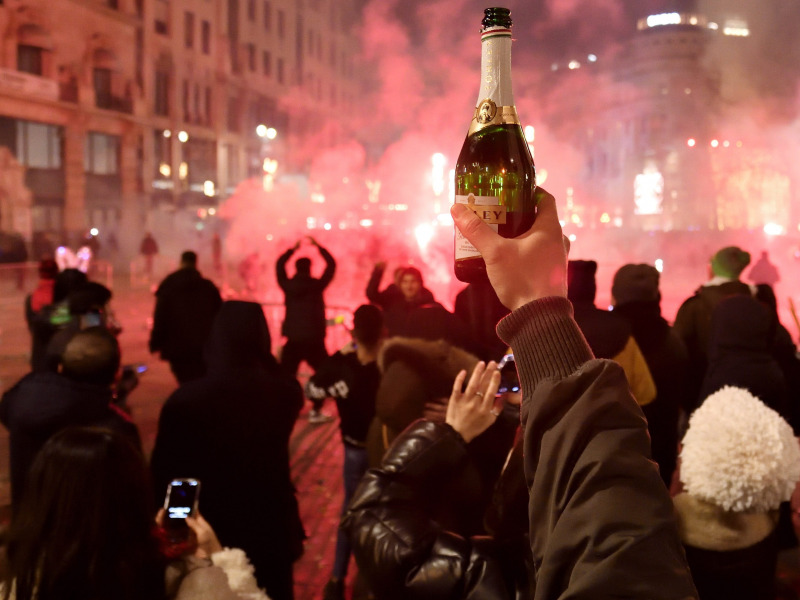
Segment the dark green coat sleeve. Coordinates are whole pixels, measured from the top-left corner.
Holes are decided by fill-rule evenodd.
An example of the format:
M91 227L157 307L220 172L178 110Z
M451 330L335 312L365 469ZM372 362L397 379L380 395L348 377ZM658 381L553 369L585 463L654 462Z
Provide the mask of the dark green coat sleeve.
M537 571L536 598L626 598L659 599L697 598L677 531L672 502L650 456L647 427L641 411L631 396L621 367L612 361L594 359L573 318L570 304L565 298L546 298L521 307L501 322L497 332L513 348L524 396L522 411L524 438L525 474L530 494L529 507L531 551Z

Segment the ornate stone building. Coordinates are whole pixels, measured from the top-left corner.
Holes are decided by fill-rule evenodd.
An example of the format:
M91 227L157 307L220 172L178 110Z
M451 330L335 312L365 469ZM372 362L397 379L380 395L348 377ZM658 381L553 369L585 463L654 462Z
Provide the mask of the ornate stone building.
M180 211L212 208L246 176L261 173L265 159L279 160L283 169L303 169L303 157L286 153L293 140L354 99L357 91L354 75L355 39L348 34L359 13L353 0L0 0L0 149L7 148L3 163L13 161L23 169L24 189L0 189L0 230L16 231L40 249L50 242L72 241L93 227L116 236L123 247L134 248L143 232ZM334 142L322 136L315 143Z

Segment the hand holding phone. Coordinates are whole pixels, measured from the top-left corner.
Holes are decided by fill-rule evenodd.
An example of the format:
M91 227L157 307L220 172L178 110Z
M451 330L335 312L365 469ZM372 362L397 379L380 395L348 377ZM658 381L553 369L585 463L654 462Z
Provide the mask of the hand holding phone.
M188 535L188 526L186 522L186 517L194 517L197 513L200 485L200 480L190 478L172 479L167 489L164 504L165 513L164 522L164 529L171 533Z

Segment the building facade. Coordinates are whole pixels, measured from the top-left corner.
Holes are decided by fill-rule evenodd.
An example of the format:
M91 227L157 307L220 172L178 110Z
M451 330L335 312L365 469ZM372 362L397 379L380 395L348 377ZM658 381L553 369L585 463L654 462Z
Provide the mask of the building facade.
M144 231L181 210L212 209L246 177L263 173L266 158L286 170L303 170L305 158L288 151L294 141L358 95L354 63L358 48L350 31L359 18L355 0L0 0L0 163L6 165L0 184L0 230L19 233L34 246L34 258L56 243L74 243L92 227L107 239L112 232L120 245L133 249ZM318 145L336 140L317 139Z
M695 1L667 0L643 5L633 33L612 57L602 57L594 64L573 62L570 68L593 69L593 75L585 79L591 87L597 109L574 121L569 137L585 160L570 197L568 221L584 226L599 227L619 226L641 230L679 231L744 229L780 232L796 231L799 214L792 214L799 183L785 151L758 120L781 100L791 105L796 89L788 90L792 98L775 99L776 90L759 89L756 57L764 50L769 31L762 29L765 20L721 7L698 9ZM576 95L575 105L567 105L562 120L569 123L569 115L582 113L579 104L586 100ZM575 72L562 68L555 77L575 77ZM774 81L795 81L776 72L772 73ZM779 129L777 118L769 126Z

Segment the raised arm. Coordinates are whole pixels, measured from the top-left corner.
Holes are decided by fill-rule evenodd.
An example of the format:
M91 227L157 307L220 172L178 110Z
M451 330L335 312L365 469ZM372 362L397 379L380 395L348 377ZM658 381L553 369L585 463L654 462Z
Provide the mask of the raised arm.
M325 270L319 281L323 287L327 287L333 279L336 268L336 263L334 258L329 251L318 243L312 237L312 241L318 249L326 264Z
M567 245L562 235L553 197L540 188L536 191L539 204L536 222L528 232L515 239L502 238L461 204L451 208L456 225L484 256L489 278L502 303L514 311L499 324L498 333L513 348L524 396L522 410L525 474L530 496L529 513L531 550L537 570L536 598L587 598L612 597L664 599L697 598L679 539L671 501L654 464L649 459L649 440L643 415L631 396L622 369L611 361L595 360L574 319L566 294Z
M381 293L379 291L379 286L386 266L385 262L381 261L376 263L373 269L368 282L366 290L366 295L369 301L378 305L383 306Z
M276 271L277 281L280 287L285 290L287 284L289 280L286 271L286 265L288 261L293 254L299 247L299 241L294 246L290 248L281 255L276 262Z

